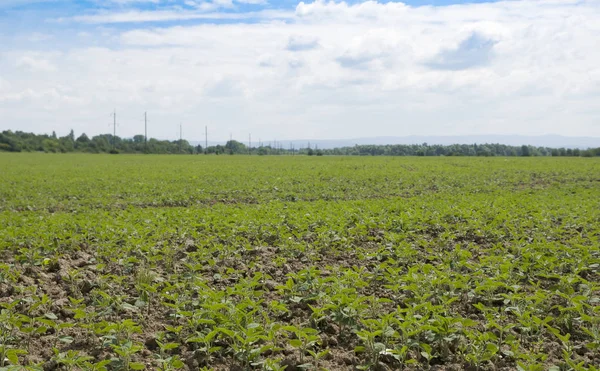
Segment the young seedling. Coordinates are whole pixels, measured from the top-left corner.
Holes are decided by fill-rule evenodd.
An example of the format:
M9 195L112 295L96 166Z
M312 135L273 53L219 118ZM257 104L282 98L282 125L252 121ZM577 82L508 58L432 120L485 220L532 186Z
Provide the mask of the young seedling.
M53 358L51 358L59 364L64 366L66 370L70 371L79 369L84 368L85 363L94 359L93 357L82 355L77 351L73 350L69 350L66 352L60 353L58 349L55 348L54 351L55 354Z
M295 338L291 339L288 341L291 346L299 350L300 354L300 368L305 368L310 366L310 363L305 363L305 355L311 350L320 343L320 338L318 335L318 331L311 328L299 328L295 326L282 326L281 330L292 332ZM318 352L311 352L316 361L321 358L325 356L326 353L322 355L318 354Z
M162 371L170 371L182 368L184 367L184 363L183 363L178 355L170 355L169 352L178 348L180 344L174 343L164 343L158 340L156 340L160 350L160 354L154 354L155 358L159 364L159 369Z
M204 358L205 363L210 364L211 360L213 354L219 352L222 348L219 346L214 346L214 342L221 331L217 330L211 330L208 334L204 335L199 333L192 337L187 340L187 343L195 343L200 344L200 347L195 350L202 354Z
M111 347L115 353L120 357L111 360L112 363L120 366L123 370L127 371L132 370L141 370L145 369L145 364L137 362L133 362L132 358L135 353L139 352L143 346L135 344L131 340L127 340L118 344L111 344Z

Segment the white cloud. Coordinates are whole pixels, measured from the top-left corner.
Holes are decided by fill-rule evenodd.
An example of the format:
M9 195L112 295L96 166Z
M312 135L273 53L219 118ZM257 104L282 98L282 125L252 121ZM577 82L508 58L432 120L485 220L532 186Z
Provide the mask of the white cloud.
M262 138L330 138L384 135L497 133L587 135L600 136L600 109L596 108L600 91L600 50L595 46L600 29L600 3L593 1L544 1L526 0L444 7L410 7L404 4L367 2L355 5L328 2L300 3L293 12L263 11L252 13L206 13L196 10L131 11L80 16L75 20L87 23L141 22L163 20L216 19L240 20L252 18L254 22L210 23L149 28L140 23L131 30L102 29L109 34L101 37L96 29L88 27L86 39L115 40L105 48L73 47L48 55L29 50L10 50L0 55L0 110L18 126L33 131L84 131L94 134L105 130L106 116L115 106L120 113L122 135L139 133L141 112L150 111L154 124L152 136L175 137L170 127L183 121L190 139L201 139L203 126L208 123L213 137L227 138L230 132ZM55 69L41 79L45 63ZM38 106L46 107L47 113L35 111ZM30 112L35 112L37 120L30 120Z
M257 60L257 64L261 67L274 67L276 63L275 58L272 54L264 54L260 56L259 56Z
M0 93L8 92L10 90L11 86L11 84L0 76Z
M234 7L233 0L187 0L186 5L193 7L199 10L204 12L213 11L220 9L230 9Z
M30 72L51 72L56 70L56 68L49 60L42 58L34 56L22 56L16 61L15 66L20 69Z
M292 51L304 51L314 49L319 47L319 43L317 38L312 37L308 37L301 35L292 35L289 39L287 45L287 50Z

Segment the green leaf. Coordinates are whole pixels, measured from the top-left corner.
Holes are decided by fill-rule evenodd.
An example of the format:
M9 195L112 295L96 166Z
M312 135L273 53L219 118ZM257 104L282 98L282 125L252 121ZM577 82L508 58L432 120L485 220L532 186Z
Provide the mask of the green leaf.
M492 343L488 343L486 346L486 350L491 353L494 354L496 354L497 353L499 349L498 346Z
M173 343L168 343L162 346L162 349L166 350L170 350L178 348L180 345L177 343L175 343L171 342Z
M479 323L471 319L463 319L461 322L464 327L471 327L479 325L477 324Z
M431 354L432 350L432 347L428 344L424 343L420 343L421 348L426 352L429 354Z
M27 351L19 349L11 349L6 352L6 357L9 361L11 363L14 365L18 365L19 364L19 360L18 356L27 354Z
M303 345L302 341L298 339L291 339L289 342L292 346L297 348L301 348Z
M232 338L234 338L236 333L228 329L219 327L220 328L217 328L218 331Z
M181 360L177 359L178 360L174 360L171 364L174 368L182 368L184 367L184 363Z
M49 327L55 327L56 325L57 324L53 321L48 319L42 318L37 318L37 321L44 324Z
M205 338L201 337L191 337L186 340L187 343L200 343L205 342Z
M129 368L133 370L143 370L145 369L145 365L142 363L136 362L132 362L129 364Z
M48 330L49 329L45 326L41 326L39 327L35 330L35 332L36 334L41 335L45 334Z
M57 320L58 318L54 313L50 312L44 314L45 317L51 320Z
M600 344L598 343L586 343L586 345L585 345L588 349L595 350L596 350L600 348Z

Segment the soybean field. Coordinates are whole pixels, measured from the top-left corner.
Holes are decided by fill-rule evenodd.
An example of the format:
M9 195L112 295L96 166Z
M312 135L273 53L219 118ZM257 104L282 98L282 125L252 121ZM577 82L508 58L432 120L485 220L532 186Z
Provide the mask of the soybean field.
M151 155L5 154L0 154L0 370L532 370L599 370L600 363L600 160L596 158L474 158Z

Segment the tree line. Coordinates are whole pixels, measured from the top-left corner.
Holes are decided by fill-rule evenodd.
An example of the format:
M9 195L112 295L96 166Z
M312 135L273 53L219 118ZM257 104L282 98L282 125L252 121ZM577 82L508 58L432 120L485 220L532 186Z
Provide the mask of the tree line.
M500 144L463 144L441 145L430 145L424 142L423 144L401 145L358 145L351 147L346 147L323 150L324 155L347 155L370 156L481 156L485 157L492 156L560 156L587 157L600 156L600 148L582 150L577 148L561 148L539 147L529 145L515 146Z
M194 153L197 149L185 140L168 141L151 138L147 140L143 135L136 135L132 138L123 138L109 134L105 134L89 137L84 133L76 138L72 129L69 134L63 137L58 137L53 131L53 135L6 131L0 132L0 151L21 152L36 152L59 153L79 152L96 153L154 153L159 154Z
M185 140L168 141L151 138L147 139L142 135L136 135L132 138L122 138L108 134L97 135L90 138L84 133L76 138L73 130L65 137L58 137L54 132L50 135L8 131L0 132L0 151L13 152L36 152L59 153L79 152L94 153L137 153L160 154L215 154L292 155L322 156L327 155L362 156L560 156L589 157L600 156L600 148L582 149L538 147L526 145L514 146L499 144L464 144L442 145L417 144L407 145L359 145L329 149L312 148L309 144L306 148L292 149L262 145L250 148L240 141L230 140L224 145L215 145L204 148L199 145L193 145Z

